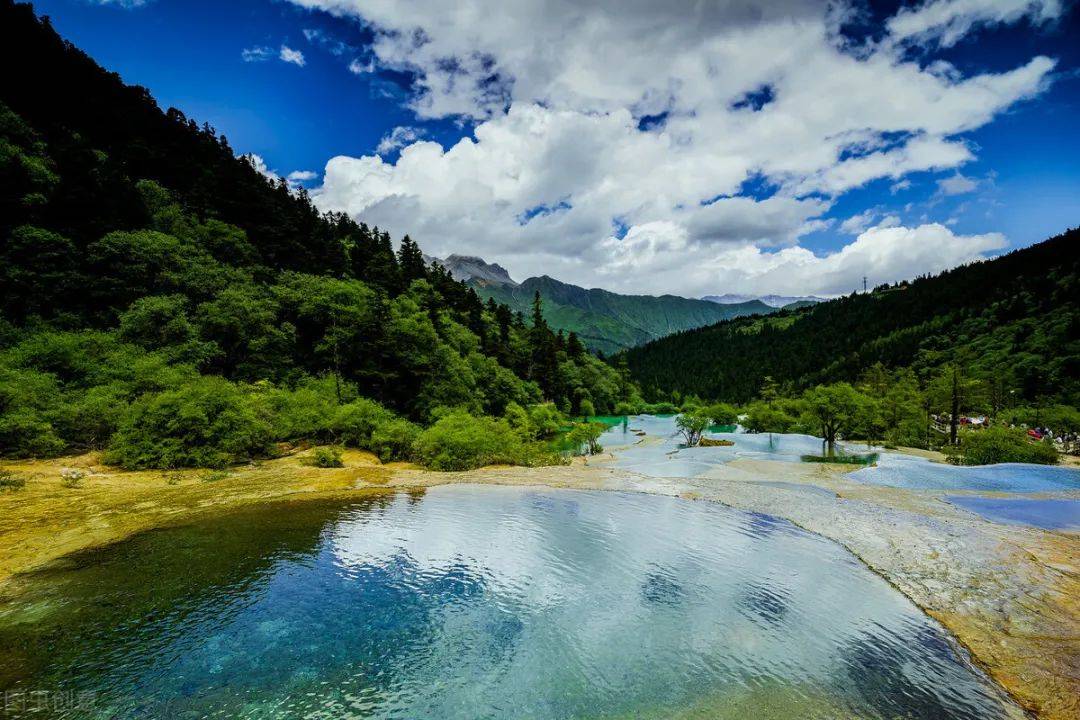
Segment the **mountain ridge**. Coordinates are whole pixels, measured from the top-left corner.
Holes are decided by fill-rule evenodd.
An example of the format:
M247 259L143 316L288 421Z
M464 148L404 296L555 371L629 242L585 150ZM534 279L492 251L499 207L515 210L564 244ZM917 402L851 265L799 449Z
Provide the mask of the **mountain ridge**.
M575 333L589 348L609 353L631 348L672 333L692 329L735 317L776 312L779 308L754 297L742 302L717 302L675 295L621 294L601 288L586 288L561 281L548 275L530 277L519 283L512 278L506 269L496 263L488 263L479 256L455 254L442 258L425 256L425 260L445 268L454 279L466 282L485 300L490 298L525 314L530 312L535 293L539 292L544 302L544 317L553 328Z
M827 301L827 298L810 295L804 296L787 296L775 294L759 295L732 293L726 293L722 295L705 295L700 299L720 304L736 304L754 300L758 300L771 307L779 309L797 304L801 307Z

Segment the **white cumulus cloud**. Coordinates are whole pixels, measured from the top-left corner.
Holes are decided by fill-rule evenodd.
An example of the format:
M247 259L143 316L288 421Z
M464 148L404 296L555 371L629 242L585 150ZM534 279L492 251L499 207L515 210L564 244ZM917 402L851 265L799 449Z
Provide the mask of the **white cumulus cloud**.
M999 72L964 72L948 63L914 58L904 48L924 41L928 52L982 26L1028 20L1041 24L1061 13L1051 1L1009 5L978 0L934 0L896 14L882 39L854 42L839 33L844 10L817 0L782 0L772 3L657 3L650 0L520 0L510 9L495 0L414 0L292 0L298 4L358 19L375 33L373 65L411 73L417 80L408 103L419 120L448 117L476 122L471 134L449 147L396 127L370 156L331 158L313 196L321 209L342 210L400 236L407 232L430 253L469 252L509 266L516 276L546 273L574 282L594 283L598 272L613 289L701 294L728 291L841 292L849 265L896 238L933 237L956 245L957 253L889 254L910 275L975 258L993 235L941 236L942 225L901 228L897 217L841 223L841 231L859 236L840 253L819 257L798 246L801 236L825 228L836 197L876 180L889 179L896 192L911 185L906 176L916 172L955 172L976 157L977 150L963 135L1044 89L1056 61L1039 55ZM842 280L822 284L795 270L805 265ZM746 192L748 180L773 189L772 198ZM393 163L381 157L400 148ZM811 285L792 288L793 278Z

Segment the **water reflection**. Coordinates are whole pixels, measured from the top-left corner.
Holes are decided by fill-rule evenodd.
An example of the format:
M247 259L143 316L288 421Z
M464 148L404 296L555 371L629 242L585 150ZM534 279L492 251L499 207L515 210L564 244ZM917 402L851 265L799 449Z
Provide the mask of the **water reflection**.
M773 518L668 497L451 485L419 495L385 495L359 503L288 505L233 514L187 527L150 533L26 579L21 593L0 603L0 646L19 650L0 659L0 688L59 687L97 692L94 717L192 717L557 718L602 717L668 718L699 710L707 717L746 717L748 706L776 717L993 718L1007 707L1002 696L949 647L940 628L837 546Z

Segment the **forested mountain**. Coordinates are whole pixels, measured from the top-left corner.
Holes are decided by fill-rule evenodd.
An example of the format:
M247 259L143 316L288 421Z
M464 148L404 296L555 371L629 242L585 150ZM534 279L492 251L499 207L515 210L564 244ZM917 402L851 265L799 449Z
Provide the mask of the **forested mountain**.
M552 327L574 333L590 348L610 353L632 347L675 332L699 327L730 318L775 312L773 308L757 300L733 304L721 304L675 296L622 295L601 289L588 289L558 281L547 276L528 278L520 284L497 283L473 280L469 282L483 298L492 298L517 310L526 311L538 291L544 302L544 317Z
M418 246L405 236L396 252L388 234L339 214L320 214L303 192L264 178L209 126L199 126L175 108L162 113L146 89L128 86L60 37L26 5L0 0L0 57L8 70L0 76L0 456L49 454L87 448L107 448L121 464L138 467L232 462L266 453L273 442L343 440L402 457L422 424L446 422L467 435L480 419L484 437L516 442L542 433L551 424L521 414L545 400L565 412L607 412L635 390L614 368L586 353L579 342L479 296L440 267L426 264ZM416 451L437 467L463 464L420 436ZM512 457L486 451L483 460Z
M983 380L992 393L1015 404L1054 401L1074 406L1080 404L1080 230L1072 230L1041 243L989 261L963 266L932 277L925 277L766 317L738 319L666 337L624 354L633 377L653 396L666 396L673 392L743 403L758 394L768 376L789 393L823 382L852 381L878 362L886 368L912 367L922 379L949 362L962 367L967 375Z

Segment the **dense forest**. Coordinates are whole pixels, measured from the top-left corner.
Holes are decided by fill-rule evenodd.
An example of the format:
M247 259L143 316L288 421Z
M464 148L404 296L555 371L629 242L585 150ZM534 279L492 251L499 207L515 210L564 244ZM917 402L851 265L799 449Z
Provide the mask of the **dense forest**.
M108 459L128 467L221 465L273 453L280 443L337 442L369 448L386 458L414 457L433 467L458 468L491 461L531 462L545 459L541 441L561 425L560 413L606 413L621 401L640 401L626 375L586 352L577 338L550 330L538 307L535 322L477 294L438 266L426 264L418 245L405 236L395 248L389 235L339 214L320 214L303 191L264 178L219 135L173 109L162 112L146 89L126 85L60 36L27 5L1 0L0 45L7 66L0 87L0 455L25 457L104 448Z
M768 377L788 395L822 383L857 380L869 369L878 365L889 371L909 367L923 387L946 366L960 367L966 376L983 381L991 408L1054 403L1078 406L1080 397L1080 231L1074 230L1035 245L992 260L959 267L935 276L889 285L799 310L763 317L737 319L663 338L624 354L632 375L653 398L692 395L743 403L759 395Z

